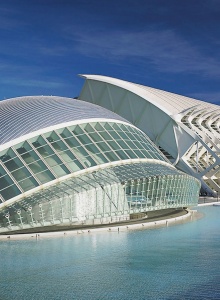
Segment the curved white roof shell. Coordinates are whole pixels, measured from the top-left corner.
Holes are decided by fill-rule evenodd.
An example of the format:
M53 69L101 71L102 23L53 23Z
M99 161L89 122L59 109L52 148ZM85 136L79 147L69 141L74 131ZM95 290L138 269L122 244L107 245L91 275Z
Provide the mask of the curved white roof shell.
M20 137L39 130L60 124L81 120L98 118L102 118L120 120L124 120L123 118L110 111L98 106L75 99L55 96L28 96L26 97L21 97L9 99L0 102L0 145L4 144Z
M220 107L217 105L153 88L109 77L97 75L81 75L86 81L79 97L80 99L97 104L115 112L128 120L147 134L154 143L165 153L172 163L182 170L196 177L202 181L204 192L217 195L220 190L220 131L219 127L220 123Z
M80 75L84 78L97 81L104 82L123 88L132 92L161 109L169 115L174 115L182 113L191 108L194 107L198 110L204 109L211 113L212 112L216 112L220 113L220 107L217 105L211 104L203 101L180 95L147 86L141 85L110 77L98 75Z

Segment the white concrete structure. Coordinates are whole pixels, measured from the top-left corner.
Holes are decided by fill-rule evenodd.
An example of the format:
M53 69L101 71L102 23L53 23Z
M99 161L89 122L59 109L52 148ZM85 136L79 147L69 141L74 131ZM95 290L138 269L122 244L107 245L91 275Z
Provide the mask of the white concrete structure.
M172 163L177 168L199 179L202 184L202 192L207 194L216 196L220 191L220 131L219 127L220 121L220 110L219 106L157 89L109 77L94 75L82 75L86 80L79 97L80 99L100 105L120 115L128 120L147 134Z

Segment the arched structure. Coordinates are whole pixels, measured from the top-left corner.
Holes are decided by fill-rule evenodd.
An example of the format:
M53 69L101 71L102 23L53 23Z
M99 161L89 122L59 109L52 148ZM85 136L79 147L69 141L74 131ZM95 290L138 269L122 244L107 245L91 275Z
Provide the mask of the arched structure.
M202 191L206 194L217 196L220 191L220 131L219 127L220 121L220 110L219 106L149 87L140 85L109 77L94 75L82 75L86 80L80 95L80 99L100 105L120 115L128 120L147 134L154 143L177 168L201 180L202 184Z
M59 97L49 97L37 96L35 97L24 97L5 100L0 102L0 216L0 232L4 232L49 226L77 224L90 224L107 223L130 218L130 214L165 209L186 207L197 203L200 184L196 179L179 171L169 163L165 157L142 131L121 117L102 107L79 100Z

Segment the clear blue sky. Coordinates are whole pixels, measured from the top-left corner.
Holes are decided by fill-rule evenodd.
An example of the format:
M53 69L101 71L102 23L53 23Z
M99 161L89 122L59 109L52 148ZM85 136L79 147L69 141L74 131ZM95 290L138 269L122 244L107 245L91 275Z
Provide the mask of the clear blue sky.
M214 103L220 104L220 0L91 0L0 0L0 99L28 95L56 95L72 97L79 95L83 82L76 74L99 74L118 78L205 100Z

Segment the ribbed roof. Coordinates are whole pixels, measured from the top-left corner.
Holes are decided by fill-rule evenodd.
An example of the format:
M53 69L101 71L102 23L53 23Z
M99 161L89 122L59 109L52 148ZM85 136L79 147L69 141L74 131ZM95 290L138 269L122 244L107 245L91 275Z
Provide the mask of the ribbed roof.
M165 112L169 115L176 115L185 111L191 108L196 107L196 109L206 110L208 112L215 112L220 113L220 109L218 105L211 104L203 101L168 92L150 87L137 84L122 80L110 77L97 75L80 75L88 79L100 81L108 83L128 90L136 94L146 100L150 102Z
M63 123L79 120L94 118L102 118L126 121L121 117L114 113L106 109L96 105L75 99L55 96L28 96L26 97L19 97L0 101L0 145L25 135L38 130Z
M153 88L141 85L135 84L133 84L149 93L153 94L152 95L157 97L159 103L163 106L170 110L171 114L177 114L189 109L193 107L196 107L196 109L204 109L211 112L212 111L220 110L219 106L203 101L173 93Z

